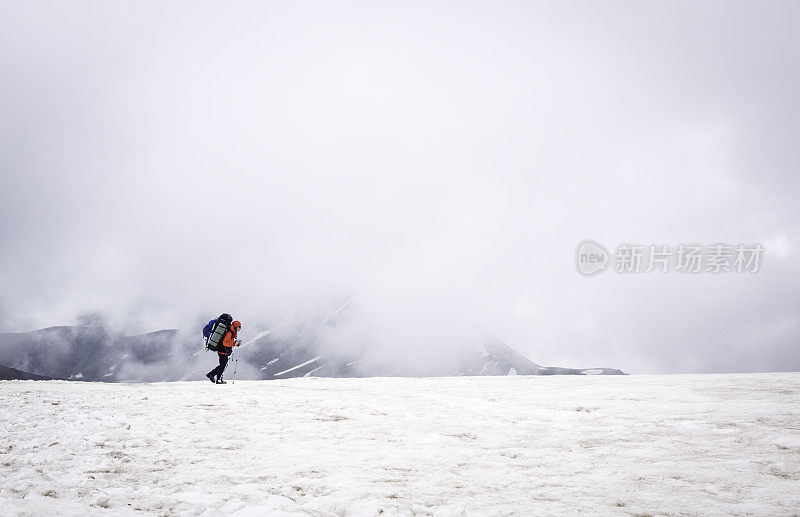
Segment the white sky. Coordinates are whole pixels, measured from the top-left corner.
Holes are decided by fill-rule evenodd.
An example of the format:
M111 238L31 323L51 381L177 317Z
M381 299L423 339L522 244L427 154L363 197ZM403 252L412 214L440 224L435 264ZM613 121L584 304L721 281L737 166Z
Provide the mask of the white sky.
M0 331L18 331L73 322L81 312L101 310L119 327L134 332L192 325L225 310L246 321L271 325L298 308L315 309L353 299L351 318L333 344L367 343L396 357L464 346L480 332L493 333L541 364L618 367L633 372L797 370L800 303L799 231L800 92L798 19L800 4L793 2L345 2L1 2L0 26ZM605 274L585 279L576 272L573 253L586 237L605 244L762 243L766 250L761 272L754 275Z

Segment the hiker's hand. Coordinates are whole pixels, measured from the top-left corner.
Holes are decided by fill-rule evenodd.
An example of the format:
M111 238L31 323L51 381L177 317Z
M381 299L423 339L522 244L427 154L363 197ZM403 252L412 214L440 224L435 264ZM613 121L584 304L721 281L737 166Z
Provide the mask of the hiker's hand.
M235 342L235 346L241 346L241 340L236 340Z

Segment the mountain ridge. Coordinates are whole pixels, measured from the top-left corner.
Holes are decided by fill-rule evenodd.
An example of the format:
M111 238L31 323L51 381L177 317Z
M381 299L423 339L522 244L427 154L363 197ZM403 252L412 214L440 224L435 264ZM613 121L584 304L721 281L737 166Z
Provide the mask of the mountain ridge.
M60 379L114 382L123 381L154 381L199 380L216 362L216 355L200 353L205 350L200 339L184 338L177 329L166 329L129 336L113 333L101 325L80 325L76 326L56 326L28 332L0 334L0 364L23 375ZM279 336L272 332L261 332L237 352L239 378L268 380L307 376L330 377L411 377L507 375L624 375L623 371L610 368L571 368L540 366L497 338L485 338L480 344L483 351L455 356L448 364L426 364L423 357L417 370L368 356L365 352L333 353L322 345L314 332L300 330ZM229 366L227 377L232 374Z

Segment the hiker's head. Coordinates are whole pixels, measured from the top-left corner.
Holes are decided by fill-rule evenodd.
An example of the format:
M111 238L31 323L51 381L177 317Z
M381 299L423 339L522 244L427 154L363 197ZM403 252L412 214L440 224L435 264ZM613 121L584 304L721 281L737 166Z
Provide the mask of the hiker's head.
M238 333L241 329L242 326L240 321L234 321L231 326L235 333Z

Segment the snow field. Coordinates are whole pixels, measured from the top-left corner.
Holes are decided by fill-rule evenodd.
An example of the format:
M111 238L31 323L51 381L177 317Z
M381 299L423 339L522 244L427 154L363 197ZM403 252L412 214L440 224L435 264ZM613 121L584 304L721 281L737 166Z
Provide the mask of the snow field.
M730 514L787 515L800 513L800 373L723 375L404 378L338 379L311 378L240 382L219 386L206 382L137 384L25 381L0 381L0 515L218 515L253 516L280 514L341 515L541 515L589 513L625 515Z

